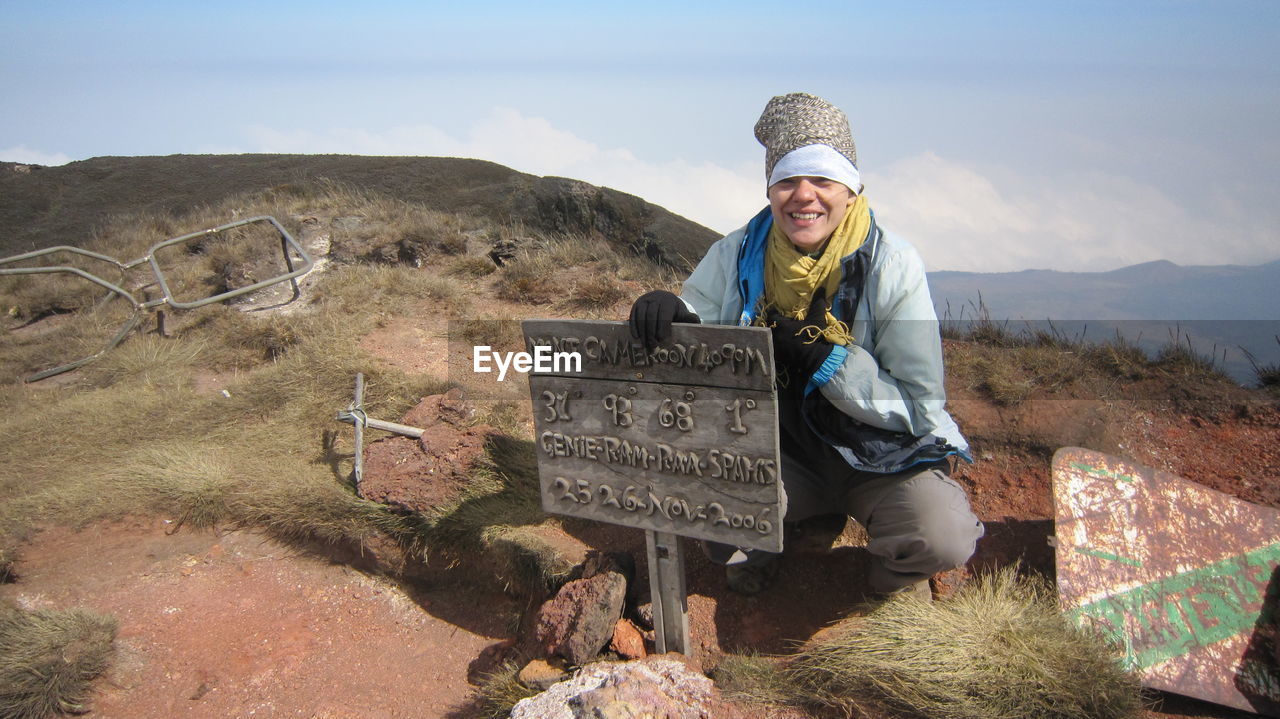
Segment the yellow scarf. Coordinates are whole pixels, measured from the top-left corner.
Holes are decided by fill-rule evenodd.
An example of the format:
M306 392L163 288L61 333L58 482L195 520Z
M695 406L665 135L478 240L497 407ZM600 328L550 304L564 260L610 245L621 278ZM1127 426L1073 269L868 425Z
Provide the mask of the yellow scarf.
M804 320L816 290L820 287L825 288L826 308L823 327L811 326L805 328L809 342L815 341L820 336L832 344L848 345L854 341L848 326L834 317L830 308L841 278L840 260L853 252L865 241L872 223L866 197L863 193L847 211L841 222L828 240L821 256L813 258L799 252L775 222L770 231L765 260L765 306L757 317L762 318L771 306L787 317Z

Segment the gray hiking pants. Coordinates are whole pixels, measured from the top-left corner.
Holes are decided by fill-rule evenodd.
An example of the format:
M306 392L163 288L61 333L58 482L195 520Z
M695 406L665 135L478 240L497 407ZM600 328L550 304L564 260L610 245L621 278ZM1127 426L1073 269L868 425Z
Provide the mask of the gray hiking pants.
M846 513L864 527L870 539L866 549L874 556L869 576L870 589L877 592L889 592L928 578L941 571L961 566L971 557L984 528L971 509L964 489L947 475L945 462L889 475L864 474L853 470L819 472L783 453L781 471L785 520L791 522L823 514ZM703 542L704 551L717 564L749 566L776 559L778 555L760 550L742 550L726 544Z

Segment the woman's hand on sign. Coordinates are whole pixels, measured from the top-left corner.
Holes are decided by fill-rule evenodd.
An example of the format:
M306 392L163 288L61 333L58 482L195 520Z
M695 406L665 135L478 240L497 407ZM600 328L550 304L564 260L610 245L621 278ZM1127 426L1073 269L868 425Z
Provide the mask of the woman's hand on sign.
M670 327L673 322L691 323L695 324L700 323L698 316L689 310L682 300L673 293L662 290L653 290L639 297L632 305L629 321L632 337L650 348L667 339L670 334Z

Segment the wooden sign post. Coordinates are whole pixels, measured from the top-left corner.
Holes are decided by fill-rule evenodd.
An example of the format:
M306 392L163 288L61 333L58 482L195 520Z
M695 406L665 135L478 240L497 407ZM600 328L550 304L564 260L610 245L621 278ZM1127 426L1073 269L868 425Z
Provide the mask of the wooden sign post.
M530 320L522 324L529 354L546 358L548 367L535 366L529 377L543 506L546 511L646 530L658 652L689 652L683 557L678 539L682 536L725 543L744 548L782 552L781 483L770 333L766 329L674 324L670 340L651 350L631 339L627 324L618 322Z

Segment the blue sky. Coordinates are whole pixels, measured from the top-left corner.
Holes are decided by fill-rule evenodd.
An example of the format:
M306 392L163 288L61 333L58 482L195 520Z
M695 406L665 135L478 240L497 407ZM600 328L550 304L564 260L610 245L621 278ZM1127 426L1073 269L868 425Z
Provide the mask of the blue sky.
M103 155L245 152L332 152L479 157L533 173L575 177L643 196L720 231L731 231L764 204L762 154L751 127L769 97L791 91L814 92L840 105L850 118L869 197L884 225L916 244L932 270L1103 270L1160 258L1184 264L1252 264L1280 259L1280 13L1275 2L840 2L821 7L752 2L526 3L290 2L36 2L0 0L0 159L51 164Z

